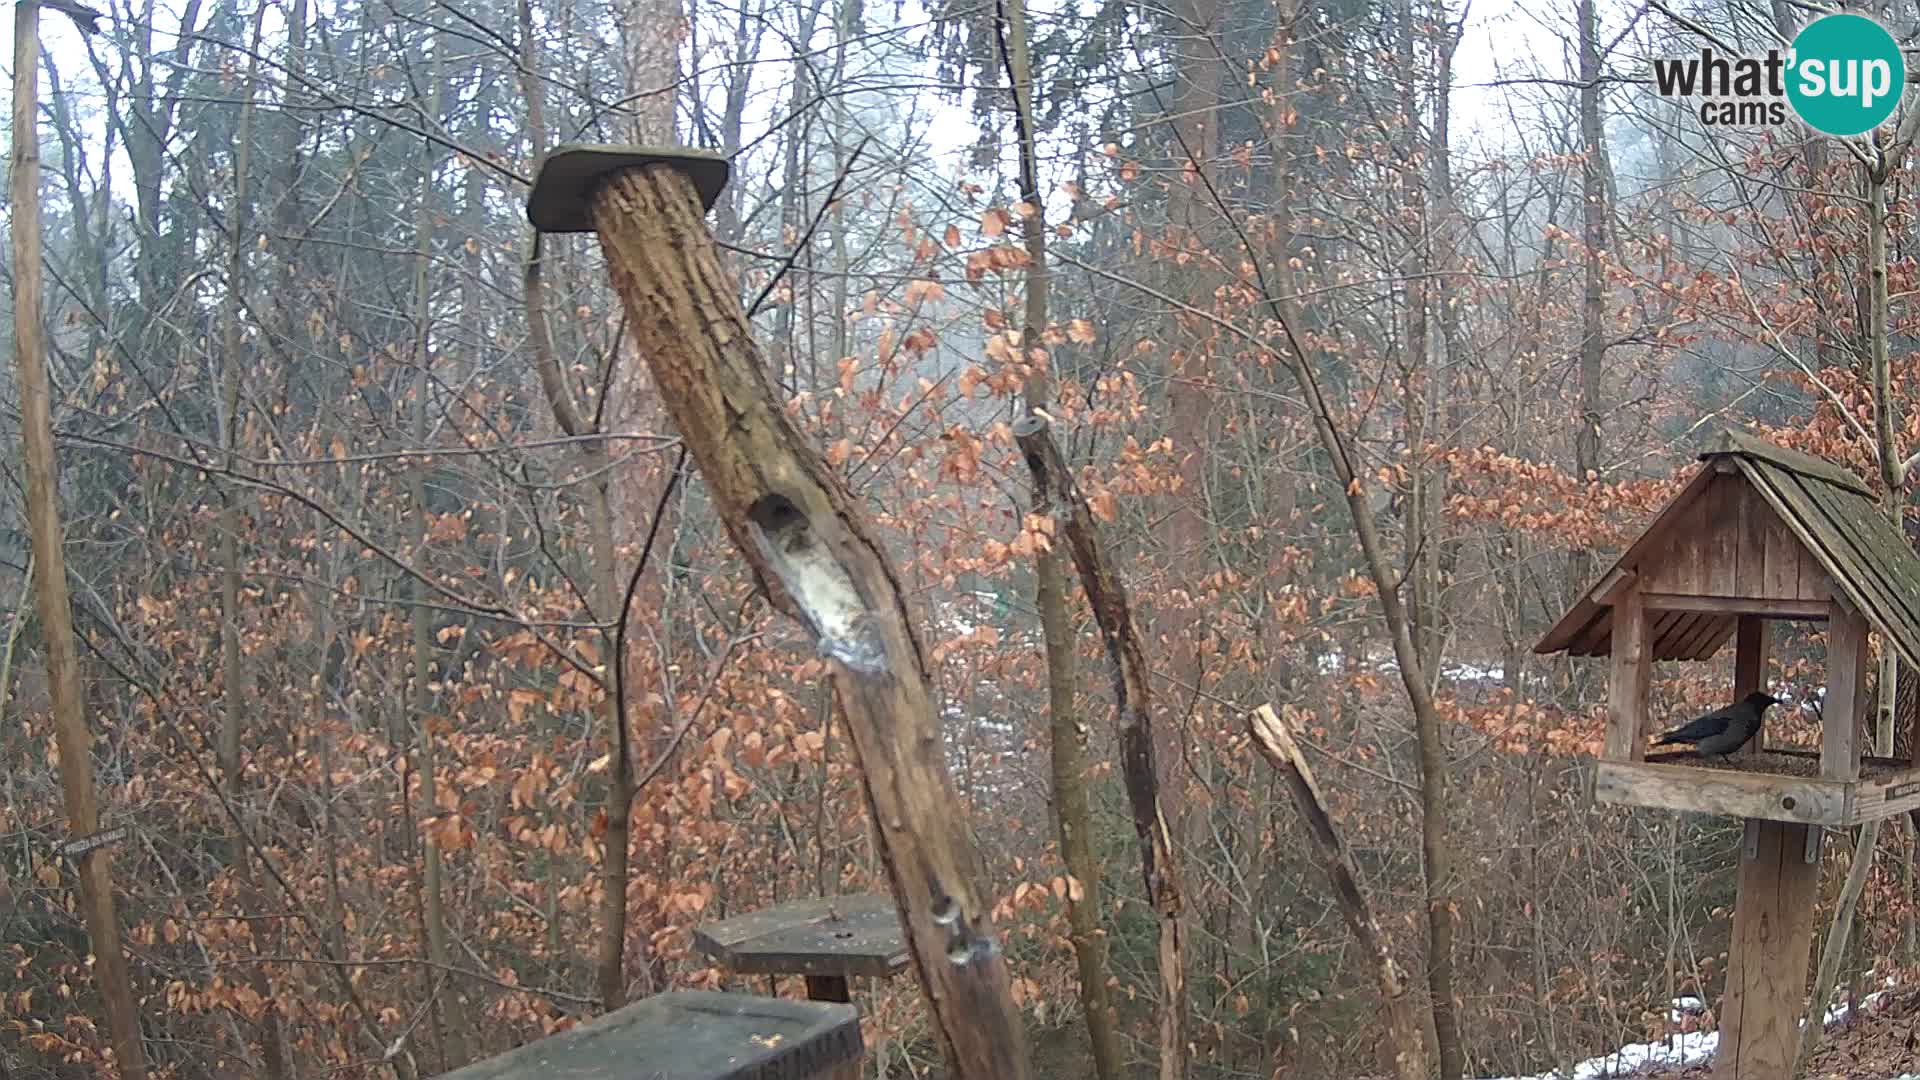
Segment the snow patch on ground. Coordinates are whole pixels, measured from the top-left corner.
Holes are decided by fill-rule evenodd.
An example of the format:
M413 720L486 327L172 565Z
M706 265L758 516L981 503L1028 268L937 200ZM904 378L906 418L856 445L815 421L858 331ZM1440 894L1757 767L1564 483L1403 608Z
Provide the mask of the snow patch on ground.
M1849 1012L1849 1005L1843 1001L1829 1008L1824 1021L1828 1026L1845 1019ZM1886 989L1867 994L1861 1001L1861 1006L1866 1012L1870 1013L1874 1011L1874 1006L1887 995Z
M1718 1043L1718 1032L1690 1032L1656 1042L1628 1044L1612 1052L1576 1064L1570 1073L1557 1071L1525 1077L1490 1078L1494 1080L1605 1080L1632 1075L1636 1070L1655 1065L1685 1066L1711 1060ZM1694 997L1681 997L1671 1001L1670 1018L1677 1024L1686 1016L1699 1014L1705 1010L1704 1002ZM1824 1022L1830 1025L1846 1018L1849 1009L1843 1001L1829 1009ZM1868 1011L1887 994L1886 989L1865 996L1860 1005ZM1889 1080L1920 1080L1920 1074L1908 1073ZM1886 985L1891 988L1895 980L1887 979Z
M1499 1080L1602 1080L1606 1078L1626 1076L1641 1068L1653 1065L1687 1065L1710 1060L1718 1043L1718 1032L1694 1032L1677 1035L1661 1042L1629 1044L1611 1053L1583 1061L1574 1066L1571 1073L1550 1072L1528 1077L1499 1078Z

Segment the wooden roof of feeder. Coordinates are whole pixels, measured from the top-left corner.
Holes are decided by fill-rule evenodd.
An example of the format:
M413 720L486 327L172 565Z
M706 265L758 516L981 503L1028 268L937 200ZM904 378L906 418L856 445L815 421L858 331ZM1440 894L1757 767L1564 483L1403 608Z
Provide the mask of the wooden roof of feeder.
M1863 481L1834 463L1728 430L1701 456L1702 467L1613 566L1535 646L1535 652L1606 657L1612 649L1613 598L1625 584L1637 581L1644 593L1685 595L1695 601L1685 607L1719 610L1660 610L1649 628L1653 660L1708 660L1733 636L1740 614L1763 614L1779 618L1823 619L1835 594L1861 614L1908 663L1920 666L1920 559Z

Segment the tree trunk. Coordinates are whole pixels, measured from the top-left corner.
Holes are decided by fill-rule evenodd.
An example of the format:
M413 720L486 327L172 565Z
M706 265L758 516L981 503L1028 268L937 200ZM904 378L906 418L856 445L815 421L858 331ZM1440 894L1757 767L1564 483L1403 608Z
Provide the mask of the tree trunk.
M1441 720L1413 633L1412 622L1398 592L1399 583L1374 520L1363 475L1357 469L1314 368L1314 357L1305 351L1292 327L1297 323L1289 302L1271 293L1265 298L1287 346L1279 352L1303 393L1316 434L1341 489L1390 638L1402 687L1414 714L1420 778L1423 886L1427 912L1427 969L1441 1080L1459 1080L1465 1070L1453 995L1453 854L1448 840L1446 755L1441 736Z
M1895 433L1899 426L1898 408L1892 393L1889 351L1888 243L1887 165L1869 170L1868 262L1870 290L1868 331L1878 450L1887 509L1896 529L1904 535L1901 506L1904 469ZM1879 677L1879 702L1874 714L1873 753L1891 757L1899 673L1896 649L1883 647Z
M1579 365L1580 420L1575 435L1575 482L1581 486L1596 481L1600 467L1602 387L1605 346L1604 334L1606 183L1603 175L1600 64L1596 0L1578 0L1579 44L1579 127L1583 159L1582 182L1582 222L1583 258L1582 323ZM1584 547L1574 551L1568 572L1569 588L1587 588L1594 571L1593 553Z
M71 838L87 837L100 829L92 771L92 738L84 713L58 503L58 467L54 449L50 391L42 323L42 275L37 90L39 60L38 3L16 5L10 193L15 349L28 524L32 553L37 614L44 643L64 804ZM146 1080L146 1061L113 892L111 846L99 845L79 857L78 867L85 921L94 959L92 974L102 996L116 1067L122 1080Z
M599 990L606 1008L615 1009L626 1000L625 948L629 937L627 899L631 862L631 821L634 779L629 718L618 715L611 691L602 701L602 722L615 753L608 774L601 872L601 935L597 962ZM680 0L626 0L627 19L621 23L632 112L629 129L635 143L668 146L676 144L675 121L680 76L679 43L685 21ZM640 519L653 501L631 468L620 467L620 446L609 439L585 443L582 454L593 477L589 504L594 619L606 628L602 646L607 665L627 663L627 658L613 656L613 629L622 595L616 563L616 544L633 541L650 524ZM600 385L611 388L591 422L591 430L604 436L659 428L661 412L656 394L649 392L642 366L621 355L617 341L610 346L604 362L611 367ZM666 620L666 592L655 577L644 583L634 602L648 619ZM675 508L670 501L661 503L660 534L670 537L676 533ZM642 949L641 970L650 991L654 967L645 952L648 934L634 934ZM661 637L670 639L672 627L662 626ZM662 473L659 484L672 482Z
M429 374L434 360L432 348L432 249L436 208L433 176L439 156L431 143L423 143L415 227L413 379L411 409L412 438L417 449L424 451L428 435ZM424 911L427 952L431 967L422 981L430 1014L429 1042L440 1055L442 1072L464 1061L461 1036L451 1029L440 991L451 963L445 912L443 859L436 829L421 829L423 841ZM431 614L425 582L412 580L411 641L412 683L409 709L419 758L423 820L431 821L442 812L438 797L438 752L433 715ZM426 531L429 512L425 494L426 463L423 456L408 469L407 482L411 512L408 516L415 561L424 574L429 566ZM436 35L428 72L429 88L425 114L437 123L442 95L444 38Z
M614 284L664 403L708 485L717 515L777 607L804 623L829 662L862 768L877 844L901 913L907 944L950 1075L959 1078L1022 1080L1031 1075L1024 1030L1012 1000L1007 963L991 922L991 899L980 889L984 871L954 790L921 645L911 625L901 587L856 503L800 433L774 396L759 347L701 215L700 197L689 179L670 165L626 169L603 180L593 199L593 216Z
M239 818L230 823L228 842L245 906L258 913L262 908L250 855L239 831L250 818L241 754L246 711L252 695L243 653L240 602L241 571L238 539L243 523L241 508L243 488L229 484L224 491L220 530L224 717L217 752L223 784ZM246 256L252 212L248 187L258 79L258 57L265 4L255 10L252 45L234 151L233 209L230 220L230 241L222 320L222 402L219 437L229 469L239 468L238 443L242 427L239 417L243 367L240 320L241 290L248 279ZM287 1074L278 1007L266 969L258 962L259 938L249 935L248 948L257 956L246 977L264 1006L259 1028L264 1070L271 1080L282 1080Z
M602 841L600 913L595 965L597 989L603 1008L611 1012L626 1000L627 886L629 877L633 773L626 718L618 714L613 693L607 692L600 702L601 725L611 758L604 811L607 826ZM591 617L603 626L602 655L611 663L625 661L615 655L612 627L617 622L620 593L616 570L611 452L605 439L582 442L580 453L590 484L588 501ZM525 269L523 285L537 372L558 428L575 438L600 431L579 409L554 350L545 308L541 239L536 235ZM546 153L547 139L537 45L533 27L531 0L520 0L518 8L522 41L521 85L528 102L527 133L534 158Z
M1167 430L1177 458L1178 488L1157 532L1173 587L1152 610L1155 632L1168 643L1165 668L1179 682L1199 689L1205 676L1196 628L1205 617L1193 604L1208 571L1209 529L1205 505L1213 387L1212 354L1205 333L1182 338L1171 352L1166 393ZM1181 796L1188 775L1182 765L1189 718L1163 712L1157 729L1148 724L1144 697L1139 715L1154 744L1143 749L1155 769L1151 790L1152 814L1145 817L1145 803L1135 802L1135 823L1145 857L1164 827L1168 898L1155 905L1163 923L1160 953L1162 992L1178 987L1178 1001L1161 1001L1159 1077L1163 1080L1184 1080L1187 1070L1188 1004L1185 993L1186 904L1179 894L1173 837L1188 849L1202 844L1207 812ZM1219 143L1224 64L1212 38L1221 30L1223 5L1217 0L1181 0L1171 5L1170 43L1176 69L1168 127L1173 139L1168 189L1169 240L1185 251L1206 249L1201 233L1205 186L1201 180ZM1171 972L1164 966L1178 963L1184 970Z
M1040 614L1047 662L1053 799L1063 860L1077 889L1070 887L1067 898L1070 935L1078 967L1081 998L1097 1080L1119 1080L1123 1066L1108 987L1108 965L1102 922L1100 869L1092 848L1092 821L1086 781L1085 727L1078 712L1075 689L1075 641L1067 601L1062 552L1049 545L1036 556L1036 604ZM1038 351L1048 320L1050 270L1047 262L1045 213L1037 173L1028 26L1024 0L1005 0L1000 10L1002 56L1014 101L1018 138L1020 194L1031 213L1022 213L1023 235L1028 256L1022 348ZM1051 405L1055 373L1051 356L1026 383L1026 410L1029 417L1043 416ZM1034 513L1046 513L1052 502L1043 474L1032 474Z
M1438 614L1438 550L1436 493L1431 490L1427 454L1432 399L1427 386L1430 378L1431 322L1428 313L1432 264L1428 249L1431 222L1424 176L1411 165L1421 159L1420 105L1415 80L1427 77L1417 58L1413 0L1399 0L1396 45L1401 69L1397 76L1403 122L1407 129L1405 159L1408 163L1401 212L1410 219L1408 247L1402 263L1404 270L1406 333L1398 361L1405 428L1407 490L1403 505L1408 608L1424 667L1430 672L1436 668L1441 641Z

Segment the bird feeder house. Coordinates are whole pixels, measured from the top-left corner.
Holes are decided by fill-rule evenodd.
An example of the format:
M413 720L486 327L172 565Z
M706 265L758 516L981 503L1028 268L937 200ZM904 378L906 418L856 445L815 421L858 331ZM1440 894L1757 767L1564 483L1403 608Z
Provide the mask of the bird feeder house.
M1855 825L1920 808L1920 771L1915 761L1863 755L1869 631L1910 665L1920 666L1920 560L1865 483L1833 463L1730 431L1704 453L1700 469L1618 561L1535 646L1536 652L1609 657L1608 725L1602 757L1594 766L1594 795L1599 802L1738 817L1746 821L1715 1080L1789 1076L1798 1047L1823 828ZM1765 730L1723 764L1689 751L1648 754L1650 665L1657 660L1708 660L1734 641L1734 684L1726 701L1764 690L1772 621L1825 622L1828 638L1818 751L1765 746Z

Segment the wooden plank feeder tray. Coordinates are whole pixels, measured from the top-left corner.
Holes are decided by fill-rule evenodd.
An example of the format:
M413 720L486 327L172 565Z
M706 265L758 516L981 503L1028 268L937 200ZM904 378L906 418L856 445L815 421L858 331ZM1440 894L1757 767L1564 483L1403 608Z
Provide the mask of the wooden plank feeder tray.
M1603 578L1583 595L1535 647L1536 652L1609 657L1609 723L1602 757L1594 766L1594 796L1602 803L1737 817L1746 820L1715 1080L1769 1080L1793 1074L1810 949L1822 832L1920 809L1920 758L1862 757L1869 632L1910 665L1920 665L1920 559L1862 481L1830 462L1728 430L1701 458L1704 464ZM1764 688L1772 621L1817 621L1827 623L1826 681L1819 751L1766 747L1764 729L1726 761L1686 752L1648 753L1650 664L1656 660L1707 660L1735 641L1733 701ZM1908 743L1920 753L1920 730Z
M1822 777L1819 754L1809 751L1771 748L1737 756L1726 762L1713 758L1702 758L1690 751L1649 755L1641 762L1596 761L1593 792L1600 802L1834 827L1846 827L1907 813L1920 807L1920 768L1889 758L1862 756L1858 780L1835 780Z
M694 946L738 975L804 975L810 1000L849 1002L849 977L889 978L903 971L909 961L896 907L890 898L871 895L850 895L792 902L699 927L694 931Z
M654 996L552 1036L444 1075L441 1080L821 1080L859 1080L863 1050L858 1015L852 1006L710 992L674 992Z

